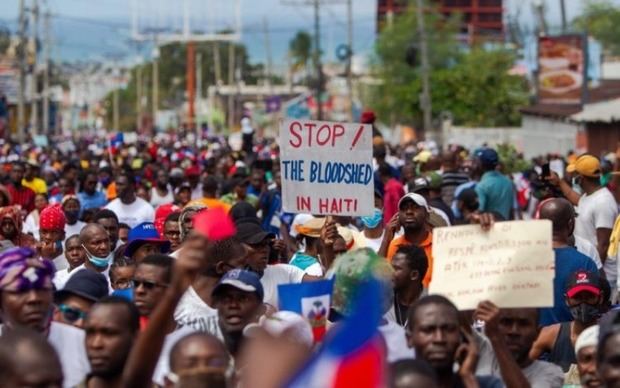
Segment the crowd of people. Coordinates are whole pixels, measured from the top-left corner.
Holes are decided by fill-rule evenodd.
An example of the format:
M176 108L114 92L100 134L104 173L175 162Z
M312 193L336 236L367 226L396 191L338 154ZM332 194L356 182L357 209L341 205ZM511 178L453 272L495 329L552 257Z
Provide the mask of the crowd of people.
M616 312L620 226L614 169L615 155L550 155L533 160L526 171L510 171L492 146L470 151L454 145L442 149L428 143L390 146L375 129L373 143L374 182L374 213L358 217L285 213L283 209L277 142L244 135L242 146L234 150L225 138L210 138L191 145L180 136L164 135L125 144L97 138L76 138L74 152L25 144L4 144L0 152L0 384L9 387L283 387L321 346L307 317L280 309L278 286L336 278L333 302L327 314L327 334L351 313L352 286L368 275L382 280L381 319L377 329L384 353L385 387L620 387L620 314ZM486 232L496 223L521 219L544 219L552 221L552 243L555 256L554 305L547 308L501 308L483 299L474 311L461 311L445 296L428 294L433 277L433 228L477 224ZM207 224L223 236L213 239L205 230ZM353 270L371 263L375 271Z

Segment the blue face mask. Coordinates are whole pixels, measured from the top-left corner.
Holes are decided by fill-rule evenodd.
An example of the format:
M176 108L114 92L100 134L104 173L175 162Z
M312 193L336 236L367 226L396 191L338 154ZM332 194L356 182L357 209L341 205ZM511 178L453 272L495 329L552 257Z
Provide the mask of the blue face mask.
M107 267L109 263L112 256L112 252L109 253L107 257L99 257L92 255L84 245L82 245L86 252L88 259L95 267L99 268L103 268Z
M382 220L383 218L383 213L381 209L379 209L375 208L372 216L365 216L360 218L365 227L371 229L377 227Z

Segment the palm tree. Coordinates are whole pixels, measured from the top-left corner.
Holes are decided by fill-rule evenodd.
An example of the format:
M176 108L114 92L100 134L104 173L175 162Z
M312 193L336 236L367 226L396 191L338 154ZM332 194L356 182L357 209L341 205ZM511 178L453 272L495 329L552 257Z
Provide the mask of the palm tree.
M307 64L310 59L312 55L312 36L308 33L304 31L298 31L294 38L290 41L289 46L289 52L293 62L292 66L294 71L298 70L303 69L307 77Z

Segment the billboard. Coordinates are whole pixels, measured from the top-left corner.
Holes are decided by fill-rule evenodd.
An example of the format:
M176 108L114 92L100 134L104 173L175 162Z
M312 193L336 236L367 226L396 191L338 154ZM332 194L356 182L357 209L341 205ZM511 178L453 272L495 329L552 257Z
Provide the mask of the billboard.
M551 36L539 37L538 46L538 74L537 78L538 92L538 102L544 104L582 104L587 86L586 68L587 64L587 38L583 35L563 35L561 36Z

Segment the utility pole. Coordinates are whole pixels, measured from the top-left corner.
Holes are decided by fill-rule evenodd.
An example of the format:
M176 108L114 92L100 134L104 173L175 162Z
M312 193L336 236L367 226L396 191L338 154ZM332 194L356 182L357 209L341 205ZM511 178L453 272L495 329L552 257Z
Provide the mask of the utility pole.
M50 103L49 87L50 65L51 32L50 25L50 13L48 9L44 16L44 26L45 46L44 57L45 67L44 71L43 88L43 133L49 136L50 128L50 119L49 115Z
M314 58L315 65L317 76L316 98L317 108L317 120L322 120L323 116L321 98L323 86L323 78L322 67L320 57L320 0L314 0L315 43Z
M23 143L25 139L24 133L25 127L25 71L26 63L25 59L26 53L26 25L25 0L20 0L19 5L19 38L18 51L19 73L18 107L17 118L17 133L19 142ZM10 136L10 131L7 131L6 136L8 139Z
M353 91L352 71L353 49L353 25L352 4L352 0L347 0L347 22L348 28L347 32L348 38L348 45L347 74L347 86L349 97L349 110L348 114L350 123L353 121L353 98L354 100Z
M155 46L153 50L152 76L152 113L153 127L155 128L157 124L157 118L159 95L159 75L158 64L160 56L160 52L158 44L155 38Z
M115 60L113 73L114 75L114 80L113 103L113 131L119 131L119 85L120 71L117 63Z
M267 17L263 17L263 27L265 38L265 44L266 56L267 56L266 60L265 83L271 94L272 92L271 76L272 74L272 57L270 40L268 22Z
M234 97L232 91L232 87L235 81L234 77L235 73L235 57L234 46L231 41L228 43L229 53L228 51L229 59L229 64L228 83L230 90L228 97L228 123L229 131L233 128L234 122Z
M39 132L38 121L38 75L37 71L38 63L37 56L38 58L38 35L39 13L38 0L34 0L32 8L32 13L33 35L32 33L33 49L32 71L31 80L31 114L30 118L31 124L31 134L36 136Z
M198 52L196 54L196 66L195 70L196 78L196 100L198 104L197 108L196 119L196 136L197 134L196 141L200 140L201 134L201 124L199 116L201 112L200 106L201 108L202 90L202 53Z
M562 33L566 33L567 31L567 22L566 15L565 2L564 0L560 0L561 17L562 27Z
M423 88L420 98L420 103L423 114L423 127L425 134L432 129L432 103L430 93L430 67L428 55L427 39L424 21L424 17L423 0L416 0L416 9L421 59L421 68Z
M142 109L142 61L140 57L137 62L136 71L136 132L140 132L139 131L141 127Z
M187 120L189 128L191 129L195 123L195 89L196 85L195 80L195 61L196 57L195 50L195 43L192 41L188 41L186 49L187 49L186 64L186 87L188 103L188 116Z

